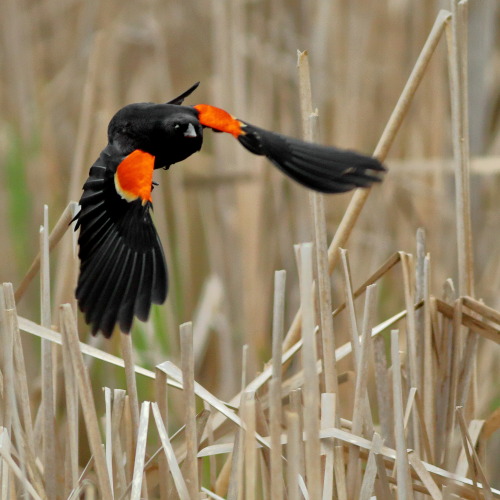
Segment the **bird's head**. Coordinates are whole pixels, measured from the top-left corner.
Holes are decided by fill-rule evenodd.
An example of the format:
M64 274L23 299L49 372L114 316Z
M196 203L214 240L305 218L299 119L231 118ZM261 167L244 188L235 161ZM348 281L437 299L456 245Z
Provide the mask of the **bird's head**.
M203 138L202 126L199 121L197 111L190 107L171 104L138 103L128 105L118 111L112 119L108 127L108 141L119 150L122 154L127 155L138 148L156 157L155 168L167 167L183 160L201 149Z

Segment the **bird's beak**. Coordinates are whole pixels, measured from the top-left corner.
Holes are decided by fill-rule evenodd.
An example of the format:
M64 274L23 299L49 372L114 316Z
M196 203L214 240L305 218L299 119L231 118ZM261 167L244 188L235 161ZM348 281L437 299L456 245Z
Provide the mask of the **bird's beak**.
M196 138L197 136L197 134L194 126L192 125L194 124L189 123L187 128L184 133L184 137L191 138Z

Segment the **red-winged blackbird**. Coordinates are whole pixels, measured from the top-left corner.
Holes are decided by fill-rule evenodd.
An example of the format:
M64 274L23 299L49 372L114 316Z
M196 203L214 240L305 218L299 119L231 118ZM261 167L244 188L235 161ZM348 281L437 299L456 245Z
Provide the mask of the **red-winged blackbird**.
M182 101L196 89L197 84L166 104L140 103L127 105L116 113L108 127L108 144L91 168L80 201L81 210L74 219L78 221L74 230L80 228L79 243L80 272L76 292L78 302L93 335L100 331L109 338L117 322L122 332L130 332L134 315L143 321L147 320L152 303L161 304L166 300L168 284L167 270L162 246L151 218L152 201L153 169L168 168L173 164L181 161L201 149L204 128L230 133L250 152L265 156L283 172L304 186L325 193L345 192L357 187L366 187L380 180L385 169L376 159L352 152L306 142L265 130L233 117L224 110L207 105L184 106Z

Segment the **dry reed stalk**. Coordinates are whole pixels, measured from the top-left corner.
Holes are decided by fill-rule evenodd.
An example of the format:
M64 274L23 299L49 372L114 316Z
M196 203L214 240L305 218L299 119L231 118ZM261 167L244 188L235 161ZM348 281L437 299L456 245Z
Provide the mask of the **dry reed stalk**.
M300 260L300 290L303 315L302 328L302 337L303 341L302 358L304 373L304 404L305 456L307 487L312 500L321 498L320 457L319 428L320 428L318 411L319 405L319 380L316 367L317 359L316 349L314 309L311 291L312 287L312 243L305 243L299 246Z
M338 394L337 377L337 372L334 354L335 350L335 342L333 329L331 288L328 270L327 240L324 197L321 193L310 192L309 197L312 213L314 232L315 254L316 259L320 321L320 328L322 339L322 355L324 370L325 391ZM318 113L313 110L309 61L307 51L298 53L299 82L301 110L303 126L303 138L308 141L317 141L317 123Z
M283 270L275 272L273 319L272 334L272 377L277 381L277 385L280 386L282 381L282 359L283 355L282 348L282 341L284 330L284 317L285 297L286 271Z
M412 467L428 491L433 500L442 500L442 495L438 487L432 477L430 473L425 468L422 463L418 458L413 450L410 450L408 453L409 462Z
M281 363L282 355L282 343L284 328L284 317L285 295L286 271L275 271L275 278L272 339L272 377L269 383L269 405L270 411L269 415L270 427L271 460L270 469L271 498L279 499L283 498L283 474L282 459L281 436L281 422L282 418L281 397L282 375Z
M105 407L104 425L105 431L105 450L107 467L108 469L109 479L113 495L114 495L113 472L113 450L112 427L112 393L110 387L104 387L103 389L104 393Z
M360 362L361 356L361 352L360 341L362 336L359 335L352 291L352 281L347 250L341 249L340 248L344 274L344 283L345 297L349 319L348 325L353 353L354 372L364 365ZM372 431L373 423L367 393L362 394L362 401L353 401L354 409L359 409L359 405L362 405L363 418L364 424ZM365 290L372 286L376 285L368 285ZM354 473L352 468L350 474ZM354 483L348 481L349 485ZM354 398L356 397L356 393L354 393ZM374 305L371 303L370 308ZM359 428L358 433L361 433ZM366 322L363 326L365 328Z
M167 377L165 373L157 368L155 369L155 389L156 401L158 408L164 427L168 429L168 394ZM160 500L166 500L168 492L170 488L170 474L167 457L163 454L161 454L158 460L158 464L160 481Z
M145 489L143 484L145 456L150 407L150 402L144 401L141 406L139 425L137 435L137 446L135 452L135 456L133 476L130 496L131 500L139 500L142 498L141 493Z
M244 397L241 406L245 428L244 443L245 493L244 499L248 500L255 500L256 496L257 468L257 453L255 437L256 426L255 407L255 393L244 393Z
M221 469L217 478L216 482L216 486L215 490L218 495L226 496L228 491L231 469L233 453L232 451L228 456Z
M349 319L348 323L352 349L354 367L359 366L360 351L359 334L352 290L352 281L347 251L344 249L340 249L343 268L345 301Z
M269 450L263 449L257 449L257 455L259 471L257 476L260 480L257 491L258 493L257 498L261 498L264 500L271 500L270 468L270 454ZM257 421L257 427L258 429L263 422L259 422L260 417L264 418L264 414L261 408L258 400L256 400L257 416L259 417ZM253 444L256 444L255 440Z
M337 495L339 500L348 500L347 491L346 474L344 461L343 460L343 455L344 447L341 445L336 445L334 451L334 465L336 484L336 489Z
M398 494L409 500L413 497L411 488L408 482L409 480L408 461L406 453L406 441L404 433L403 416L402 382L401 379L401 366L399 348L399 336L397 330L391 330L391 350L392 368L393 390L393 399L396 449L397 478Z
M392 404L390 387L385 349L385 341L383 337L378 336L373 339L374 358L375 366L375 376L377 403L381 433L382 437L390 448L394 446L394 442Z
M126 400L126 391L121 389L114 389L113 393L111 423L111 434L113 458L115 466L114 468L115 476L114 493L116 498L124 495L127 489L127 480L124 467L123 466L123 449L120 434L121 426Z
M186 456L185 460L186 476L186 484L192 499L198 496L199 489L198 482L197 443L195 395L194 388L194 369L193 346L193 338L192 323L185 323L180 326L181 359L182 365L182 379L184 394L185 407L184 411L186 430Z
M378 496L388 500L392 500L393 496L391 492L387 475L387 472L381 451L383 445L383 441L378 433L374 433L372 443L372 450L374 454L377 468L377 480L375 484L376 491Z
M153 416L154 416L159 435L169 466L176 489L179 496L180 500L190 500L191 498L185 482L176 459L175 454L167 434L157 403L152 403Z
M455 455L456 450L453 441L455 426L455 410L457 398L457 391L460 368L460 361L462 349L461 343L462 341L462 303L460 299L456 299L453 310L453 339L451 356L450 383L447 406L447 413L445 433L445 457L444 464L450 466L456 459Z
M240 427L235 433L233 447L231 457L231 467L229 481L227 488L227 500L237 500L243 497L243 481L244 476L243 472L243 457L244 453L243 444L243 431Z
M234 437L233 453L231 459L231 470L227 495L228 500L237 500L243 497L243 489L244 473L243 469L244 461L244 429L241 425L237 430ZM248 346L246 343L242 349L242 361L241 384L241 390L239 400L239 406L241 412L244 393L244 389L246 385L247 373L248 350Z
M423 270L424 279L423 288L423 298L424 302L423 315L423 339L424 343L423 352L423 375L422 379L423 403L424 413L419 412L425 440L428 444L427 460L433 462L434 455L436 411L435 407L437 387L435 373L435 344L433 341L433 336L431 320L431 298L430 294L431 280L431 270L430 255L428 254L424 257Z
M135 447L135 440L137 437L137 431L139 428L139 398L137 394L137 382L135 378L134 361L134 350L132 344L132 337L126 333L120 332L120 342L124 364L125 372L125 377L127 384L127 391L129 399L130 409L130 414L132 418L132 425L134 429L134 449Z
M298 472L300 476L305 477L306 472L305 465L305 458L304 441L302 437L304 430L304 415L302 401L302 390L303 389L299 388L291 391L289 398L289 404L290 412L298 414L298 429L300 438L297 444L297 459L299 468Z
M415 268L413 255L401 252L401 259L403 274L404 294L406 310L408 311L406 321L406 334L408 346L408 353L407 355L409 370L407 375L409 387L414 387L420 392L422 389L422 381L421 370L422 360L418 358L417 343L417 337L415 311L413 306L415 302L415 288L414 284ZM412 431L408 440L420 456L420 436L417 416L413 413L412 420Z
M360 490L359 495L359 500L369 500L372 496L375 484L376 474L377 476L377 467L375 455L375 440L380 438L375 432L374 434L371 451L370 450Z
M496 310L468 296L462 298L464 306L470 309L478 314L495 323L500 327L500 313Z
M57 459L55 441L55 397L53 379L53 374L52 343L47 340L42 340L42 381L43 435L43 463L45 484L48 497L53 498L57 497L56 474ZM51 327L50 275L49 249L48 206L44 205L43 219L44 223L40 230L40 277L41 325L47 328Z
M458 0L450 0L452 14L451 21L447 26L446 31L451 107L452 141L455 164L455 184L456 192L455 201L458 259L459 295L474 295L473 259L471 222L470 191L469 133L468 126L467 95L467 32L466 25L463 18L466 13L467 3L462 0L460 9Z
M127 447L127 466L129 475L133 475L133 469L135 461L135 451L137 447L137 435L139 427L139 401L137 391L137 387L135 375L132 340L130 334L120 333L120 343L124 364L127 392L127 400L129 407L129 413L131 421L132 431L130 435L130 446Z
M288 435L287 458L287 492L289 500L299 500L299 494L298 479L300 472L300 444L301 440L300 433L300 424L299 413L295 412L286 412L286 426Z
M217 473L217 465L215 457L209 457L209 467L210 489L214 490L216 489ZM211 423L211 414L210 407L208 403L204 402L204 410L210 413L206 426L207 430L207 440L209 446L214 444L215 439ZM201 440L201 435L198 442L198 444Z
M477 351L478 349L479 335L469 328L466 333L463 350L463 354L461 362L461 371L458 382L457 389L457 404L468 408L468 414L471 412L470 404L474 405L474 389L471 385L474 379L474 374L476 369Z
M424 228L419 227L416 232L416 247L415 270L415 299L417 302L423 300L425 296L426 280L425 268L426 246L426 236ZM417 332L424 332L424 335L421 334L417 336L417 347L418 359L422 361L422 366L420 366L420 370L424 377L425 374L424 369L425 361L424 357L425 345L425 325L427 314L427 309L425 306L423 311L421 310L415 313L415 319Z
M404 427L405 433L407 432L409 419L411 415L411 412L413 408L415 399L415 394L417 393L417 389L415 387L411 387L408 392L407 402L406 402L403 421L404 423Z
M485 421L483 420L472 420L469 424L468 429L468 433L471 441L474 448L477 449L478 441L479 437L484 425ZM456 465L455 472L462 476L466 476L469 465L467 459L466 450L463 446Z
M322 444L322 449L325 456L324 464L323 495L323 499L328 499L333 498L334 486L334 456L335 444L334 440L328 441L324 440ZM335 419L337 414L335 406L336 400L335 394L325 393L321 393L321 429L332 427L336 426Z
M281 435L281 388L277 379L272 378L269 384L269 400L270 438L271 449L270 460L270 482L272 498L283 498L283 475L282 458Z
M2 439L0 451L2 451L1 476L1 495L2 500L8 498L10 489L12 488L11 481L13 481L11 461L11 449L12 447L11 438L13 431L15 417L17 412L17 403L14 389L15 385L13 348L14 340L13 316L5 308L5 300L2 296L2 327L1 331L2 335L3 352L2 377L2 395L3 403L1 437ZM3 283L4 291L9 284ZM24 476L23 471L19 472Z
M78 485L79 473L79 444L78 440L79 430L78 386L72 366L71 354L67 343L63 342L62 347L62 365L64 372L64 386L66 406L67 423L66 436L67 440L66 455L66 488L70 491L75 489Z
M367 288L366 295L366 300L363 321L362 338L359 350L359 357L357 361L355 369L356 377L352 425L352 432L356 435L362 435L363 425L367 429L373 428L367 391L367 372L368 372L371 329L373 318L375 302L375 295L376 285L371 285ZM359 490L361 481L361 463L359 459L359 448L350 446L347 473L348 494L350 498L357 498L360 494Z
M79 348L79 344L76 323L70 304L64 304L60 308L62 339L67 344L72 360L72 365L78 385L78 389L90 447L94 456L95 466L101 497L106 500L112 498L111 486L109 482L109 476L107 471L106 460L102 445L95 405L88 372L83 361L82 354Z
M178 463L182 462L181 471L185 477L186 476L188 467L185 461L187 453L186 428L185 424L171 439L175 438L179 439L184 438L185 441L176 446L175 450ZM195 416L196 424L196 439L195 443L198 450L199 444L203 435L206 430L207 423L211 413L210 411L205 409ZM196 457L201 459L197 453ZM198 461L198 467L200 464L198 459Z
M422 440L422 447L425 452L426 460L431 463L434 463L435 456L432 447L432 442L429 436L428 432L428 428L425 422L425 409L423 405L421 396L416 391L415 396L415 401L418 414L421 432Z

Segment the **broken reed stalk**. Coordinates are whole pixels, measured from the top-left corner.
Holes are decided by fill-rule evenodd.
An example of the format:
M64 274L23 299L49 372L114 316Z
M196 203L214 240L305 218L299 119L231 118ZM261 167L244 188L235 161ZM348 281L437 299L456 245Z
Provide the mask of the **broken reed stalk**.
M317 267L316 272L318 290L321 338L322 338L322 354L324 371L323 375L325 392L338 394L337 372L334 354L335 350L335 343L333 327L331 287L328 269L327 240L324 195L316 192L310 192L309 197L312 213L314 232L315 254ZM305 140L314 142L318 140L317 126L318 122L318 112L313 110L309 61L307 51L298 53L299 83L301 110L303 125L303 135Z

